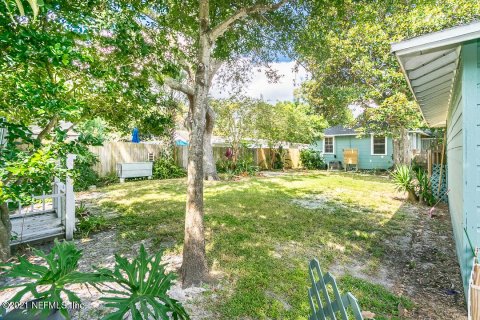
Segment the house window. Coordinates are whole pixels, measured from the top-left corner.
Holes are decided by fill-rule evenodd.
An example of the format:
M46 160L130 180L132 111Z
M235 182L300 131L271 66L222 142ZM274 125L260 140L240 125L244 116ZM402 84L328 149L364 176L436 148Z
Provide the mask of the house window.
M324 153L327 154L333 154L334 152L334 137L325 137L324 140Z
M372 141L372 155L386 155L387 153L387 138L384 136L375 136L373 134L371 139Z

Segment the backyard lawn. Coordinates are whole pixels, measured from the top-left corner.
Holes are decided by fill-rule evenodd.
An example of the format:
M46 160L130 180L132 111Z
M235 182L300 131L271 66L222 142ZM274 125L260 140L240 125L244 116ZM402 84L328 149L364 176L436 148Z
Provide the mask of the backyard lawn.
M185 304L194 318L233 319L304 319L309 315L307 265L309 260L315 257L319 259L322 269L333 273L343 291L349 290L358 298L361 308L376 313L376 319L413 318L427 314L433 319L445 316L456 318L463 317L463 299L451 234L448 214L440 209L436 219L429 219L425 213L429 208L405 204L405 196L396 192L388 177L347 173L315 172L308 173L273 173L237 181L206 182L205 194L207 250L213 281L205 286L205 291ZM79 195L87 209L96 215L105 215L109 229L92 236L102 240L102 234L115 233L115 241L125 244L125 253L142 240L152 252L166 247L165 255L166 261L179 261L182 248L186 184L184 178L175 180L137 181L114 185ZM456 296L448 296L444 291L450 289L453 283L459 292ZM439 268L436 280L431 280L427 273L436 272ZM105 240L104 246L114 247L111 242ZM95 262L101 264L98 253Z

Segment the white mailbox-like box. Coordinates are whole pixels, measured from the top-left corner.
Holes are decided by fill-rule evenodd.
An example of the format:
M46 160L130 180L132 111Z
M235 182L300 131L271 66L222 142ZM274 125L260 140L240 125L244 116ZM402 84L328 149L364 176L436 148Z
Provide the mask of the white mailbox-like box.
M135 162L131 163L123 163L117 164L117 174L120 179L120 182L124 182L126 177L127 178L148 177L148 179L152 179L153 166L153 162Z

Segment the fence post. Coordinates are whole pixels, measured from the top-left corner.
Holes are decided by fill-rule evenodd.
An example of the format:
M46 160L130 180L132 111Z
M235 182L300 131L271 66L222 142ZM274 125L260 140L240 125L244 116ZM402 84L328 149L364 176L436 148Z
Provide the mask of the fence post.
M77 155L72 154L68 154L66 163L68 171L66 175L65 194L65 236L66 240L72 240L75 227L75 197L73 187L73 180L69 171L73 169L74 161Z

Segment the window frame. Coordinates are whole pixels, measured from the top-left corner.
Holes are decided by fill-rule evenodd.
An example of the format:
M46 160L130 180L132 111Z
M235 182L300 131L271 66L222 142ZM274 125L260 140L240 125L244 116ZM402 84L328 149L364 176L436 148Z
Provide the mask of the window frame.
M371 155L374 156L384 156L388 154L388 149L387 136L384 136L385 149L385 153L374 153L374 141L375 135L373 134L371 134ZM379 138L378 136L377 138Z
M335 136L324 136L323 143L323 154L335 154ZM327 152L325 151L326 141L327 138L331 138L332 140L332 152Z

